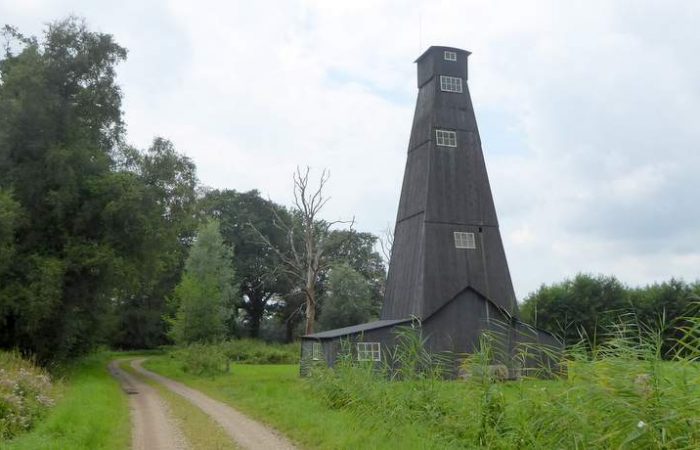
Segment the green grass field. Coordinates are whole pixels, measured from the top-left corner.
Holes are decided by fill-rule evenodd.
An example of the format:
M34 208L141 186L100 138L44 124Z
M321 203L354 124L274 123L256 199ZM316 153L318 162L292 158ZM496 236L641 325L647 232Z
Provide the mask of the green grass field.
M568 376L552 380L532 379L504 382L492 380L444 381L430 378L393 382L362 367L342 367L334 372L324 371L309 379L298 378L298 365L232 365L230 373L208 376L198 376L184 372L180 361L169 355L155 356L144 364L149 369L178 380L236 407L257 419L270 424L306 448L411 448L566 449L700 449L700 367L690 360L671 362L657 360L626 350L621 353L613 352L584 361L568 361Z
M100 353L83 358L73 363L62 371L62 376L58 383L58 397L56 403L47 416L33 430L9 442L0 442L0 449L7 450L93 450L97 449L112 450L123 450L130 447L130 428L128 400L121 390L118 384L107 371L107 365L113 355L108 353Z
M468 415L469 410L479 409L479 399L472 386L464 383L444 381L428 384L417 382L381 383L382 395L405 401L400 407L389 409L395 402L373 408L329 407L326 395L314 379L299 379L299 365L232 365L231 374L201 377L182 372L178 361L165 355L149 359L143 366L201 390L211 396L234 406L254 417L273 426L303 446L310 448L436 448L464 448L464 442L457 438L471 427L469 423L460 423L459 419ZM561 382L532 381L527 386L541 395L561 391ZM512 399L520 396L520 383L502 385L505 392ZM425 404L434 411L424 410L414 416L413 407L422 408L427 395L434 396L434 400ZM414 420L430 414L437 420ZM377 382L366 380L370 385Z

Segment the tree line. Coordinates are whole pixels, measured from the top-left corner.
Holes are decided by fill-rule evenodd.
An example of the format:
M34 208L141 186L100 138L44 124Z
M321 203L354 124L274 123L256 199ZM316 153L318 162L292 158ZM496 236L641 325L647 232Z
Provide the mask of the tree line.
M303 211L283 206L261 197L260 192L208 189L198 182L195 164L166 139L157 137L148 149L137 149L127 143L121 106L122 92L116 81L115 67L127 57L127 51L108 34L91 31L84 22L73 17L48 25L41 38L28 37L8 25L3 30L4 49L0 61L0 348L18 348L45 361L76 356L102 344L118 348L150 348L173 340L192 340L192 324L199 318L208 321L204 306L215 297L221 323L209 323L219 337L248 336L291 341L301 331L308 304L308 283L303 283L286 268L284 257L304 245L303 232L313 229L315 242L324 242L313 273L314 307L323 328L359 322L377 315L383 294L385 270L382 258L374 249L376 236L327 223L317 217L304 225ZM360 291L364 301L346 302Z
M549 285L543 285L536 291L525 298L520 308L524 321L560 336L568 346L583 341L590 345L605 341L616 326L623 324L658 333L665 342L665 350L671 350L679 337L684 335L685 317L697 316L700 303L700 281L691 283L676 279L640 287L627 287L614 276L579 274L573 278Z

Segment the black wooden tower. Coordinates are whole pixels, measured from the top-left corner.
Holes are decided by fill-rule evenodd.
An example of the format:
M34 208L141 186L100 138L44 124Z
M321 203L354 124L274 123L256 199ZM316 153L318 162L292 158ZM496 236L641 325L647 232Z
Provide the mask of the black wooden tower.
M457 48L432 46L417 59L418 83L419 91L409 143L383 308L379 321L312 334L302 338L301 374L307 373L313 360L323 361L332 367L346 342L359 360L383 361L395 343L395 327L420 324L430 351L449 352L457 357L475 350L483 332L498 332L498 362L518 371L523 362L513 363L519 344L536 343L559 348L562 344L553 335L526 325L519 320L516 300L505 255L474 112L467 84L469 52ZM531 358L524 365L534 365Z
M394 241L382 314L382 319L396 319L411 316L426 318L470 287L513 315L517 315L517 306L500 233L472 103L467 84L469 52L451 47L430 47L418 60L418 94L394 236Z

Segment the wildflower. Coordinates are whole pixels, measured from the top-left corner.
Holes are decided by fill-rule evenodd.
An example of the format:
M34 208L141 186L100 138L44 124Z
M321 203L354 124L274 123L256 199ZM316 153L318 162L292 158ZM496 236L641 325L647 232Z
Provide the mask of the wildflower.
M642 420L641 420L637 423L637 427L640 429L644 428L647 424Z

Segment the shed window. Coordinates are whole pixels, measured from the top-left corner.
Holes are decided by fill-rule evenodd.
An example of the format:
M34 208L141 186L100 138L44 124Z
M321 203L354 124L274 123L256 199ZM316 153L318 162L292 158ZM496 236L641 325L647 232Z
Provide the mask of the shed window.
M438 146L457 147L457 142L456 133L455 131L441 130L436 130L436 142Z
M468 232L454 232L454 239L456 248L467 249L476 249L475 237L474 233Z
M314 342L312 346L312 360L317 361L319 361L323 359L322 345L320 342Z
M381 361L380 346L380 342L358 342L357 345L357 355L358 361Z
M451 61L457 61L456 52L450 51L444 51L444 60Z
M449 92L462 93L463 91L462 83L462 79L457 77L445 76L440 76L440 83L442 91Z

